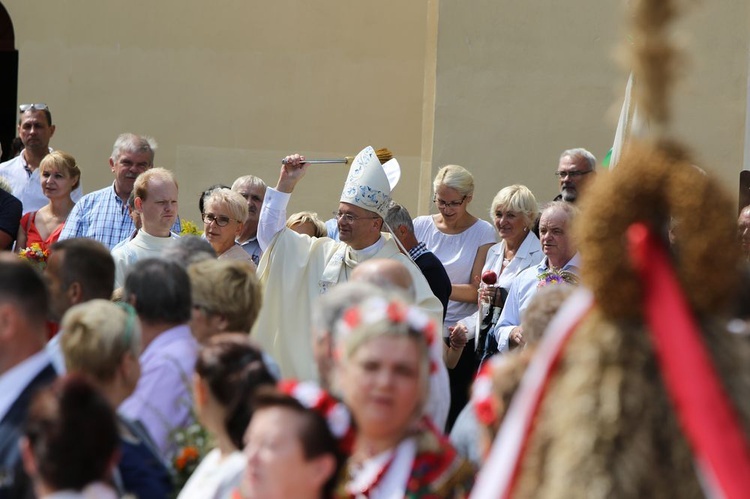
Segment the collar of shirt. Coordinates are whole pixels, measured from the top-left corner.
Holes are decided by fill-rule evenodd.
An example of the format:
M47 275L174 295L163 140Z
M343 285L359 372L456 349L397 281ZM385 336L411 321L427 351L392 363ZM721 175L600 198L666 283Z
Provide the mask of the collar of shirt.
M574 274L578 274L580 266L580 256L577 251L574 255L560 270L567 270L573 272ZM541 273L549 269L549 264L548 257L545 256L541 263L537 267L537 272Z
M19 396L32 380L51 362L46 350L43 349L10 369L0 376L0 421L4 418L8 411Z
M378 251L380 251L385 244L385 240L382 235L373 245L359 250L355 250L349 246L349 252L351 259L357 262L362 262L373 257Z
M156 336L146 348L141 355L140 358L142 365L150 356L159 355L160 351L168 350L169 344L175 341L180 341L186 338L192 338L191 330L187 324L182 324L166 330Z
M413 261L421 256L429 251L426 246L424 242L419 242L418 244L408 251L409 255Z

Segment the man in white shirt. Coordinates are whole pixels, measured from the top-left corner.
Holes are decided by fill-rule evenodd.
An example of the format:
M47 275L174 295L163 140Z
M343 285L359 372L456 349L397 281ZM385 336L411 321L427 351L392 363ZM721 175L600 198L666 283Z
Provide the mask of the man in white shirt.
M18 156L6 162L0 164L0 175L8 180L12 189L12 194L22 202L23 208L23 214L38 210L48 204L49 200L44 196L41 186L39 166L42 159L50 152L49 143L57 128L52 123L51 112L45 104L22 104L20 108L20 115L18 129L19 136L25 147ZM80 184L71 194L72 201L78 201L82 196L82 190Z
M170 171L163 168L153 168L139 175L135 181L133 189L135 193L134 203L137 212L140 216L142 226L135 237L123 245L112 250L112 255L116 265L115 280L115 288L121 287L124 283L128 268L141 259L159 257L171 240L180 237L170 231L177 219L178 205L178 187L174 174Z
M540 219L540 240L545 257L539 265L524 270L513 280L503 309L496 325L490 332L497 342L497 351L502 352L523 342L523 330L520 325L522 316L540 285L545 285L544 276L547 271L564 271L575 276L579 274L580 261L572 231L572 223L578 209L565 201L553 201L542 211Z
M19 260L16 256L7 253L0 257L0 308L0 497L25 497L32 487L22 468L19 447L19 440L30 402L36 390L54 381L56 374L44 348L47 337L46 319L48 307L48 295L42 278L31 266Z

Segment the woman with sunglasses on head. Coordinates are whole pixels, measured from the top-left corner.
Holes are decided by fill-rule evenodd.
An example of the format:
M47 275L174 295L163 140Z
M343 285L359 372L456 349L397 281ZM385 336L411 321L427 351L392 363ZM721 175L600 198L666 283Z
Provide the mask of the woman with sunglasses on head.
M248 213L247 202L239 193L226 188L215 188L203 200L203 208L202 217L204 224L204 236L216 252L219 259L237 259L249 261L254 266L251 256L236 242L237 237L241 234L244 222Z
M74 157L67 153L60 151L53 151L42 159L40 165L40 178L42 191L49 200L48 204L36 211L26 213L21 220L17 237L16 249L19 251L38 243L42 250L46 250L59 238L67 218L75 204L70 195L80 184L81 172Z
M480 275L488 250L496 241L496 234L491 224L472 215L468 210L474 191L474 179L469 171L459 165L447 165L439 170L433 182L434 202L438 210L437 214L414 218L415 235L442 263L451 281L452 289L444 323L450 334L445 340L449 347L446 356L446 363L449 368L452 401L448 421L449 429L468 398L468 387L477 366L474 357L474 340L459 332L453 332L453 328L459 320L474 313L478 297L478 287Z
M125 303L115 304L105 300L97 299L74 306L68 310L62 320L61 346L68 371L82 374L101 391L114 410L133 393L140 377L141 330L139 321L133 308ZM117 420L120 458L114 477L117 487L121 493L133 494L140 499L160 499L170 497L173 488L171 476L146 430L140 424L118 415Z

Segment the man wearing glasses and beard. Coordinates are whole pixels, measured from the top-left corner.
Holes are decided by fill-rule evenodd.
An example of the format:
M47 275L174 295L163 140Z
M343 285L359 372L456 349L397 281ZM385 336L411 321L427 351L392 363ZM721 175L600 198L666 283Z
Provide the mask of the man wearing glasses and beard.
M565 150L560 156L558 168L555 174L559 180L560 188L560 194L553 200L575 203L590 181L594 178L596 163L596 157L586 149L580 148Z

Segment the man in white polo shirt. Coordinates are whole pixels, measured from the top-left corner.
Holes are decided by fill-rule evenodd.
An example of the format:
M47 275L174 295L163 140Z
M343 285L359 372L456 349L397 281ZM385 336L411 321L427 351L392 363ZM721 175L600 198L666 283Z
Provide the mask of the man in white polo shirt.
M23 206L23 214L38 210L48 204L49 200L44 196L41 186L39 166L42 159L50 152L49 143L57 128L52 123L51 112L46 104L22 104L20 110L18 133L24 147L20 154L11 160L0 164L0 175L6 178L11 186L13 195L21 201ZM77 202L82 196L82 190L80 184L71 194L71 198Z

